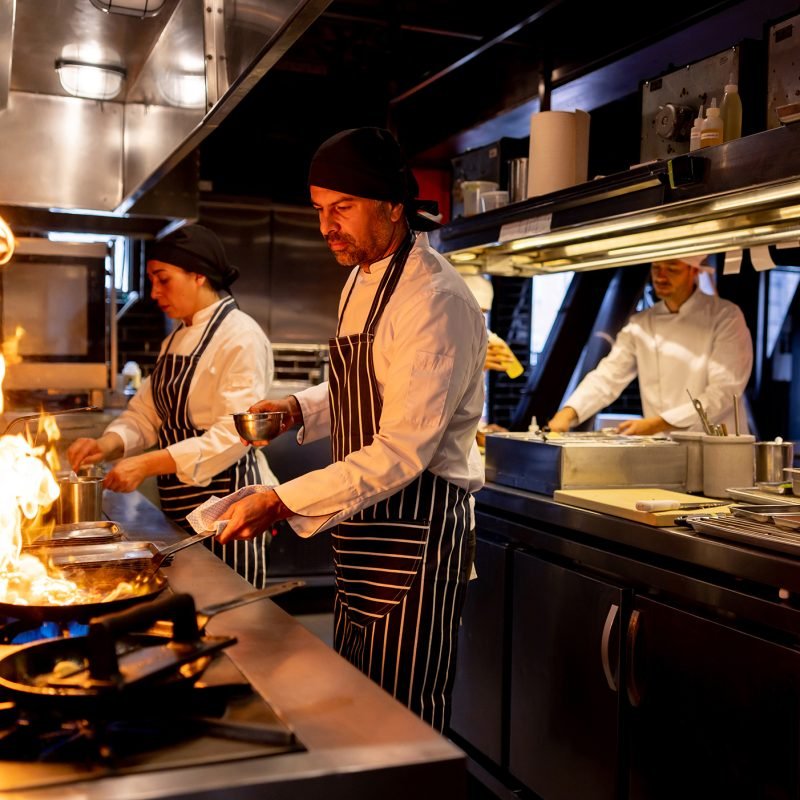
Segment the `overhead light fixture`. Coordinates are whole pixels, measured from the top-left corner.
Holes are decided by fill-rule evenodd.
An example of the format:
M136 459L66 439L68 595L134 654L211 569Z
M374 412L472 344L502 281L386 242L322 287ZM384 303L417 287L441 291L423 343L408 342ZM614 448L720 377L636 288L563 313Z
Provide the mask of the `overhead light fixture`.
M15 248L15 240L11 229L2 217L0 217L0 266L5 264L12 258Z
M90 63L74 59L61 58L56 60L55 65L61 84L65 91L74 96L88 99L103 100L111 100L119 94L126 75L125 69L118 65Z
M165 3L165 0L90 0L91 4L96 8L107 13L118 14L142 18L155 16L161 11Z

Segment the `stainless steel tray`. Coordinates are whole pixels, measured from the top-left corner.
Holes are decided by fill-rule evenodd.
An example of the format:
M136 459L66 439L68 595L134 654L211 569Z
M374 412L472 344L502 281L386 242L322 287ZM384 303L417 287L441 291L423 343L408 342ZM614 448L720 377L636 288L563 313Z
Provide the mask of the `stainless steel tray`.
M736 517L747 519L762 523L775 523L776 517L789 516L795 516L800 515L800 503L792 504L764 504L742 505L734 505L730 507L730 512Z
M124 530L119 523L107 520L88 521L55 525L51 532L43 533L32 540L28 548L102 544L120 541L124 538Z
M749 504L794 504L800 501L800 498L791 494L785 495L779 495L769 492L765 492L754 485L754 487L749 487L727 488L726 490L730 498Z
M744 545L775 551L794 556L800 557L800 534L782 530L773 525L765 524L733 517L724 518L719 516L711 517L693 516L687 518L687 523L698 533Z

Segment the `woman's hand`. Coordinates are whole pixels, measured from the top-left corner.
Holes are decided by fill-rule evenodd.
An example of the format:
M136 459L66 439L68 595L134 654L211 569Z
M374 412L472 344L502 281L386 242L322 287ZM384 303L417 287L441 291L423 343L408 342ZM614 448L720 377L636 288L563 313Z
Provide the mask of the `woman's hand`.
M124 451L124 444L122 438L114 432L109 432L97 439L83 438L76 439L69 447L67 451L67 457L73 470L77 470L82 464L94 464L104 460L113 460L120 457Z
M288 518L293 512L285 506L274 490L249 495L230 506L225 513L220 516L218 520L229 520L227 524L219 535L218 540L221 545L233 540L249 540L271 529L277 521Z
M484 369L504 372L510 365L514 363L515 358L507 345L503 340L497 341L490 341L487 346Z
M567 432L578 420L577 413L570 406L565 406L560 410L549 420L547 424L550 430L556 432Z
M94 464L103 460L104 456L103 452L98 443L98 440L91 438L78 438L71 444L67 450L67 457L72 469L76 470L83 464Z
M115 465L113 469L108 472L103 482L104 488L114 491L124 493L131 492L137 489L144 479L150 476L151 471L148 467L146 456L141 455L124 459Z

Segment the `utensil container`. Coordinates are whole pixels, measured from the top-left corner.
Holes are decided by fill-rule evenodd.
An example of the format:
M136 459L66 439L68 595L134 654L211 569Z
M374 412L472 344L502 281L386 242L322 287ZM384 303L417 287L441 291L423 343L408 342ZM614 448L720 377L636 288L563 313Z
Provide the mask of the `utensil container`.
M490 181L465 181L461 183L461 188L463 200L463 213L465 217L476 215L482 211L481 200L481 195L485 193L497 191L499 187L498 183Z
M99 521L102 517L102 505L103 483L102 477L84 476L79 475L76 481L70 481L69 477L58 480L60 492L56 505L56 520L58 524L63 524L87 521Z
M728 498L728 487L752 486L754 481L754 449L755 437L751 435L729 436L702 436L703 479L703 494L710 497Z
M509 161L509 191L511 203L522 201L527 199L528 178L528 158L516 158Z
M778 483L784 480L784 469L793 466L794 447L792 442L761 441L755 443L755 478L756 482Z

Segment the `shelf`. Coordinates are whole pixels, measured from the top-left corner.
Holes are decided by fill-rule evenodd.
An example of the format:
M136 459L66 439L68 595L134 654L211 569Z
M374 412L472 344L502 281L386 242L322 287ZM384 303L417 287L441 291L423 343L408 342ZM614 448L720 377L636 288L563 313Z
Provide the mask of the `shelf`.
M530 275L570 270L583 270L650 262L656 258L734 250L761 245L800 241L800 126L789 126L767 131L669 160L656 162L471 217L458 219L431 235L433 245L448 256L461 270L494 274Z

